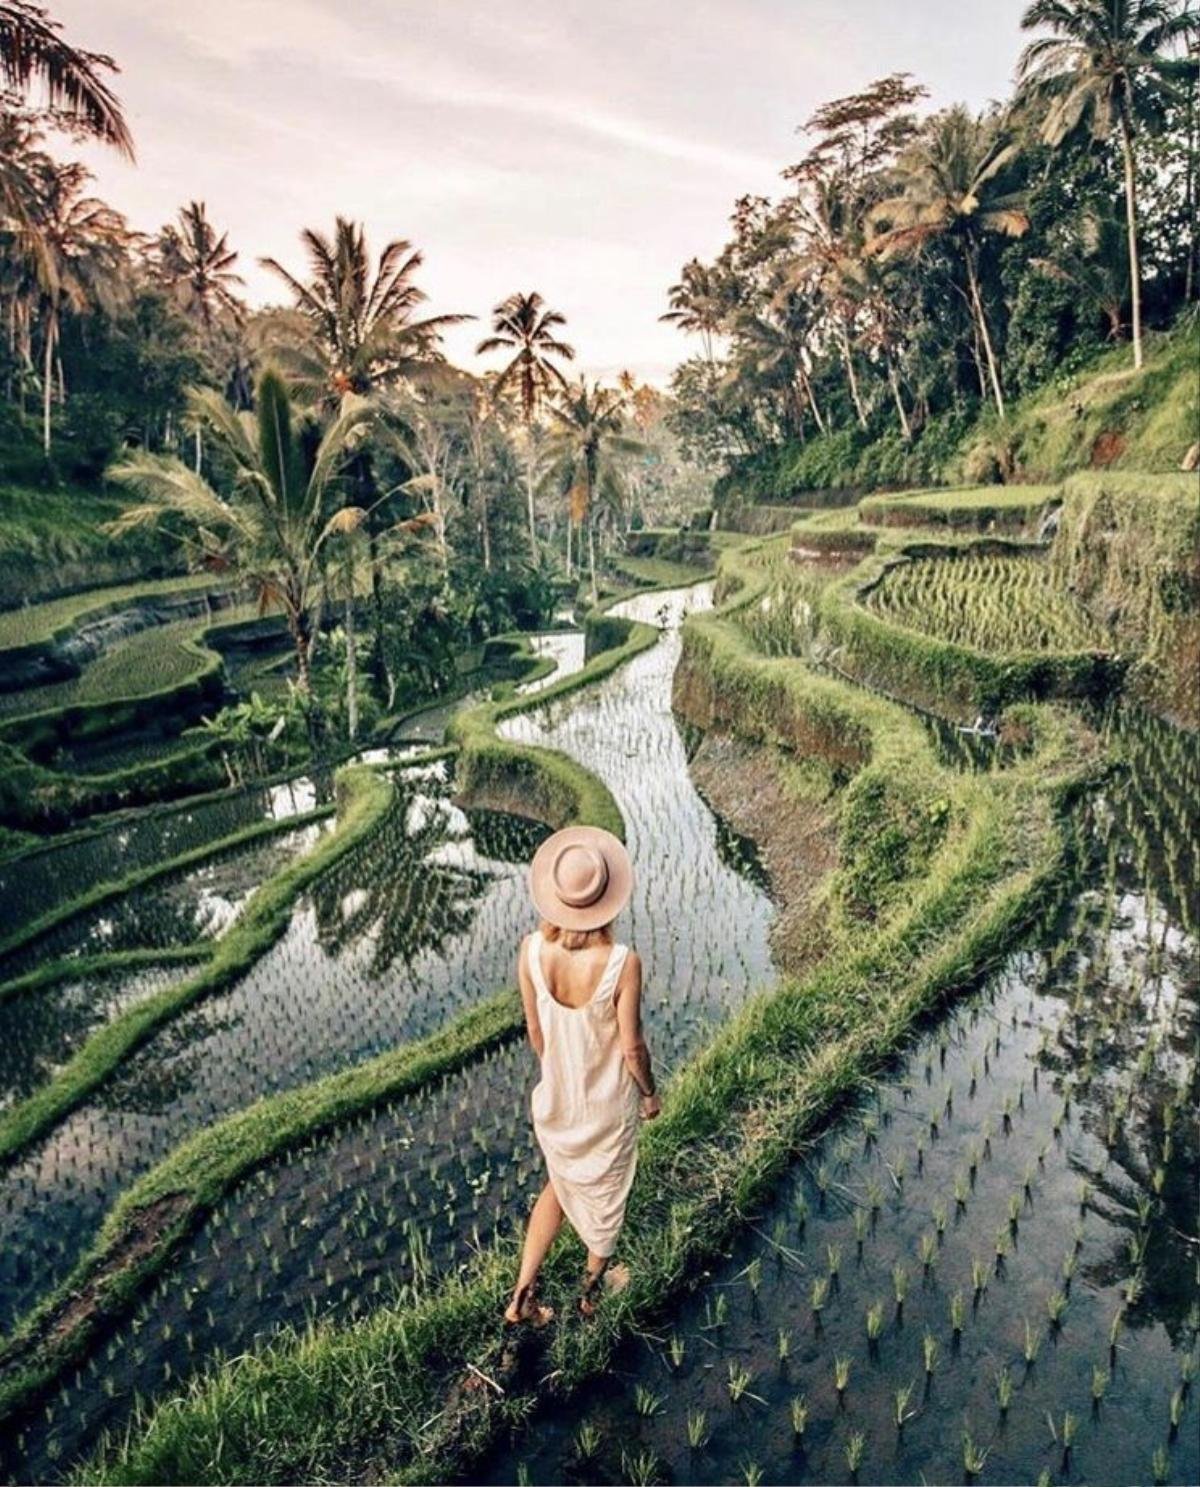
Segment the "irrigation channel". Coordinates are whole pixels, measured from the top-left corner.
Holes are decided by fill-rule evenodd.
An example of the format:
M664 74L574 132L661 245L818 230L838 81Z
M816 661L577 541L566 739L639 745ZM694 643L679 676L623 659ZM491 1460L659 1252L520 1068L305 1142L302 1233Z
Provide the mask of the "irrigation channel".
M239 983L186 1012L132 1056L96 1095L5 1174L0 1222L0 1306L8 1323L64 1275L95 1234L113 1200L188 1134L261 1095L300 1084L432 1030L514 978L517 936L531 924L523 870L543 830L509 815L458 810L442 764L396 772L401 802L382 830L326 875L298 904L286 934ZM521 1221L542 1175L526 1113L536 1068L524 1041L515 1038L464 1070L343 1126L251 1176L223 1202L149 1295L35 1411L12 1423L0 1467L18 1481L61 1476L104 1428L121 1427L133 1399L168 1389L216 1354L242 1352L284 1325L319 1315L364 1313L407 1282L463 1260L501 1226ZM683 740L669 708L682 616L712 602L709 584L628 599L613 612L661 624L664 638L601 682L501 725L505 736L565 749L604 780L621 804L638 881L622 930L644 957L647 1032L663 1075L704 1045L717 1023L774 974L767 935L774 912L752 847L716 818L689 781ZM579 665L583 654L563 638L553 642L561 665Z
M916 1482L1193 1483L1200 1480L1200 1262L1197 1106L1200 1021L1195 885L1200 856L1200 762L1194 740L1142 715L1115 715L1108 730L1129 767L1079 813L1075 828L1079 871L1023 947L911 1047L885 1080L806 1152L734 1249L657 1331L628 1343L610 1376L567 1409L531 1421L486 1467L487 1482Z

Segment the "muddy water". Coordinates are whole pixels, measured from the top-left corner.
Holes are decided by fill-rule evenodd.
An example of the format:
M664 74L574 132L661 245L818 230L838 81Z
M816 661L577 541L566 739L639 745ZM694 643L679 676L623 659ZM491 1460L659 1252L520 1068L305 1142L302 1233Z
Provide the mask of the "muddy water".
M51 1406L51 1417L24 1422L9 1469L25 1479L54 1474L102 1427L122 1420L133 1389L149 1395L219 1351L239 1352L287 1322L366 1310L407 1280L461 1261L500 1227L520 1222L542 1177L525 1112L535 1064L525 1044L515 1041L459 1074L357 1122L245 1182L205 1227L130 1324L118 1329ZM766 937L773 911L751 851L728 832L697 796L688 779L683 744L669 709L670 682L678 653L677 624L685 611L711 601L705 588L635 602L637 613L671 625L662 641L598 685L505 728L570 751L603 776L622 804L639 882L626 936L637 943L646 965L648 1032L663 1074L702 1045L715 1023L772 973ZM273 956L285 957L287 940L254 969L255 1011L217 1012L221 998L192 1016L210 1026L191 1053L186 1018L153 1058L139 1058L79 1127L40 1156L38 1171L48 1178L67 1151L83 1145L92 1165L73 1174L72 1197L99 1171L105 1193L171 1145L157 1133L184 1106L200 1124L234 1096L264 1040L297 1019L296 1005L276 1006L270 987L311 983L312 936L301 934L302 958L268 971ZM459 1007L511 981L516 938L532 921L523 896L524 865L537 839L496 841L492 818L479 815L475 842L510 862L504 911L490 917L501 957L478 985L458 972L440 979L429 960L416 964L402 986L405 1036L434 1027ZM341 1047L337 1023L394 995L392 974L369 996L352 981L330 985L331 1015L314 1035L309 1012L289 1039L286 1059L273 1055L266 1066L277 1079L323 1072L329 1039ZM418 903L394 868L380 861L354 881L371 884L395 910L381 917L393 935L407 934ZM375 924L378 917L332 886L326 896L335 913ZM356 1057L396 1041L394 1013ZM450 926L449 946L461 945L465 930ZM32 1233L46 1222L32 1213ZM363 951L376 954L376 935Z
M1199 1151L1195 1118L1200 1001L1196 940L1180 921L1191 914L1172 888L1174 860L1195 860L1194 765L1183 770L1169 730L1145 724L1131 774L1100 798L1080 826L1091 866L1036 937L914 1047L871 1097L808 1150L728 1259L621 1357L610 1379L553 1416L539 1417L486 1466L487 1481L940 1482L964 1480L964 1439L978 1455L979 1480L996 1482L1187 1483L1200 1480L1200 1430L1194 1381L1200 1326ZM850 1370L844 1391L837 1389L838 1360ZM793 1400L805 1416L802 1435L794 1429ZM926 1337L936 1353L926 1373Z

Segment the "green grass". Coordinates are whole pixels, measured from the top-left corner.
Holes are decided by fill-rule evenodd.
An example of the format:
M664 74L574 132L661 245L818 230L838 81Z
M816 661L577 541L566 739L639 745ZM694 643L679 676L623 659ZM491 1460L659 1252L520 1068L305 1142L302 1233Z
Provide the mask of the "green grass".
M198 677L208 664L208 653L197 645L195 637L204 624L194 619L150 627L130 635L86 665L76 678L0 695L0 715L19 716L63 707L80 706L169 691Z
M633 1282L586 1327L569 1317L540 1339L544 1354L517 1374L506 1360L499 1312L515 1271L519 1238L510 1235L403 1307L386 1307L355 1326L325 1324L210 1371L79 1475L90 1482L335 1480L349 1476L413 1482L456 1480L505 1425L525 1418L544 1376L566 1390L604 1373L622 1336L651 1324L668 1297L694 1280L771 1186L801 1140L888 1055L923 1013L959 988L1010 941L1059 863L1062 842L1055 804L1089 754L1085 739L1056 717L1039 713L1037 755L1002 776L961 775L941 769L920 726L898 709L807 674L795 660L760 658L749 648L734 614L690 618L683 634L693 670L693 696L722 693L742 665L737 704L725 700L733 725L753 738L781 737L780 707L814 721L789 733L798 749L820 734L837 750L834 720L858 725L853 797L864 806L863 781L905 776L904 789L935 790L948 796L947 828L907 882L891 884L890 905L872 927L857 917L834 935L824 963L800 981L782 983L754 998L668 1086L662 1119L642 1129L638 1173L621 1245ZM570 1240L552 1255L545 1277L549 1297L573 1284L582 1255ZM505 1390L460 1388L468 1361Z
M212 958L196 975L130 1007L95 1032L42 1088L0 1115L0 1162L8 1161L97 1089L130 1053L152 1036L159 1028L205 996L224 987L244 973L286 929L295 899L327 868L342 857L381 822L395 795L390 780L361 765L343 770L338 777L338 822L310 853L287 866L257 889L240 918L217 942Z
M1195 370L1200 359L1200 323L1194 319L1170 335L1148 335L1145 364L1140 372L1134 370L1128 345L1103 353L1073 376L1061 377L1014 404L1004 422L990 415L982 419L964 443L959 463L967 478L990 477L995 470L1011 471L1010 477L1029 481L1054 480L1102 464L1114 470L1153 472L1177 471L1200 426L1200 393Z
M638 585L662 588L681 586L696 582L698 574L712 571L707 567L700 567L696 564L655 557L615 556L610 561L612 567L621 575L633 579Z
M0 612L0 650L39 645L68 634L83 621L118 611L142 599L162 598L173 595L220 591L227 585L207 573L131 582L109 587L92 589L46 602Z
M1112 638L1081 604L1075 600L1043 557L967 553L961 556L913 559L891 565L864 599L870 610L898 624L991 654L1110 650Z
M1042 513L1060 497L1058 487L1049 485L971 487L949 490L925 490L866 497L858 506L859 520L868 525L968 528L983 532L997 528L1009 531L1027 531L1036 527Z

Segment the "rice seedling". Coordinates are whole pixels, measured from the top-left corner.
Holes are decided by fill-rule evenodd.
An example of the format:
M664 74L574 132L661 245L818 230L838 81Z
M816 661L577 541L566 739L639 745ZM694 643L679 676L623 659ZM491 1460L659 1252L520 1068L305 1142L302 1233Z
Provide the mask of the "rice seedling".
M851 1371L851 1358L844 1356L839 1356L834 1359L834 1377L835 1391L840 1401L844 1395L849 1383Z
M914 1384L911 1383L895 1388L893 1398L893 1417L897 1430L902 1430L906 1422L915 1416L917 1410L911 1406L911 1401L914 1390Z
M630 1453L623 1448L621 1455L621 1472L626 1482L632 1487L651 1487L662 1480L662 1466L656 1454L646 1447L635 1454Z
M742 1465L742 1479L747 1487L759 1487L763 1478L763 1469L758 1463L752 1460L745 1460Z
M591 1462L597 1455L602 1442L602 1432L594 1422L584 1421L575 1433L574 1442L576 1458L583 1463Z
M898 1263L893 1266L892 1272L893 1290L897 1309L902 1309L907 1295L909 1283L908 1271L902 1264Z
M1152 1457L1151 1466L1152 1479L1156 1487L1166 1487L1170 1477L1170 1460L1168 1451L1160 1444L1155 1450Z
M956 1290L951 1297L950 1306L950 1317L953 1334L957 1337L961 1334L965 1325L966 1309L962 1290Z
M940 1345L936 1337L931 1332L925 1331L923 1338L923 1361L926 1378L931 1378L936 1369L940 1349Z
M1009 1369L1004 1365L997 1376L996 1384L998 1408L1002 1416L1006 1415L1010 1407L1013 1394L1013 1380Z
M882 1331L883 1319L883 1307L881 1302L875 1302L868 1307L866 1313L866 1333L869 1342L873 1344L877 1341Z
M644 1418L650 1418L660 1413L663 1407L664 1400L662 1396L639 1382L634 1391L634 1406L636 1413Z
M981 1474L985 1467L989 1451L980 1447L967 1428L964 1428L962 1439L962 1456L964 1472L968 1478L974 1478Z
M841 1260L841 1246L833 1243L828 1243L826 1247L827 1272L831 1281L836 1282L839 1275Z
M690 1449L694 1452L698 1452L704 1449L710 1439L711 1433L706 1412L702 1409L690 1410L687 1415L686 1428L687 1438Z
M1027 1318L1024 1323L1024 1332L1023 1355L1026 1365L1031 1368L1036 1362L1040 1349L1043 1334Z
M923 1270L927 1275L936 1262L938 1251L936 1236L927 1232L921 1236L919 1243L919 1256Z
M1172 1393L1169 1404L1169 1413L1170 1429L1172 1437L1176 1434L1183 1417L1186 1398L1182 1387L1177 1387Z
M985 1263L973 1257L972 1262L972 1286L976 1305L988 1283L988 1268Z
M753 1380L753 1373L741 1365L729 1360L727 1372L727 1388L731 1402L735 1405L739 1404L743 1398L750 1398L761 1404L767 1403L760 1396L750 1391L749 1387Z
M810 1295L810 1303L814 1318L819 1321L820 1315L826 1304L829 1292L829 1280L825 1277L817 1277L812 1280Z
M1056 1290L1046 1298L1046 1311L1052 1327L1056 1330L1062 1326L1062 1320L1068 1305L1068 1299L1062 1291Z
M805 1394L793 1396L790 1402L790 1416L793 1434L799 1441L803 1438L807 1427L808 1419L808 1408Z
M865 1454L865 1436L862 1432L854 1431L848 1437L845 1448L845 1458L849 1472L852 1477L856 1476Z
M673 1332L668 1343L668 1354L673 1368L677 1371L682 1367L686 1354L686 1343L683 1337Z
M1093 1366L1092 1373L1091 1390L1093 1402L1097 1407L1103 1399L1109 1386L1110 1378L1108 1370L1099 1366Z

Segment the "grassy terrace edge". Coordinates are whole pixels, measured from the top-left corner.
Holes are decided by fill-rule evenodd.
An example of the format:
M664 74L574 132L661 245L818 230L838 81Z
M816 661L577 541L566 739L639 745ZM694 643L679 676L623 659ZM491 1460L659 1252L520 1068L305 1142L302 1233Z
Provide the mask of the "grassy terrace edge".
M217 941L212 956L197 975L129 1008L90 1037L44 1087L0 1116L0 1163L6 1162L53 1125L100 1085L121 1061L163 1025L204 996L229 984L261 955L284 932L294 900L317 877L379 825L391 804L395 793L391 781L366 766L350 766L338 775L338 822L332 831L307 855L284 868L256 891L241 918Z
M953 824L928 871L910 880L885 924L844 935L816 971L758 994L669 1085L662 1119L642 1131L641 1164L623 1242L635 1279L591 1325L566 1320L541 1345L545 1354L519 1374L497 1320L520 1242L514 1233L488 1248L460 1275L444 1278L404 1310L385 1308L353 1326L320 1325L216 1369L152 1411L136 1430L77 1475L87 1482L322 1480L369 1475L396 1481L452 1481L504 1427L525 1417L538 1399L536 1378L554 1374L562 1391L601 1371L628 1329L647 1324L729 1236L815 1124L885 1060L924 1013L965 984L1013 940L1061 869L1067 837L1059 816L1062 800L1089 776L1088 750L1065 721L1039 708L1035 756L1000 776L954 776L937 764L922 727L902 710L812 673L797 661L760 657L728 615L754 596L745 582L726 613L690 619L684 630L685 660L721 685L741 677L732 722L754 738L784 744L835 740L847 720L857 725L850 768L857 778L885 778L901 769L953 786ZM550 1291L571 1281L581 1255L573 1242L552 1256L546 1279ZM464 1385L467 1360L499 1387Z

